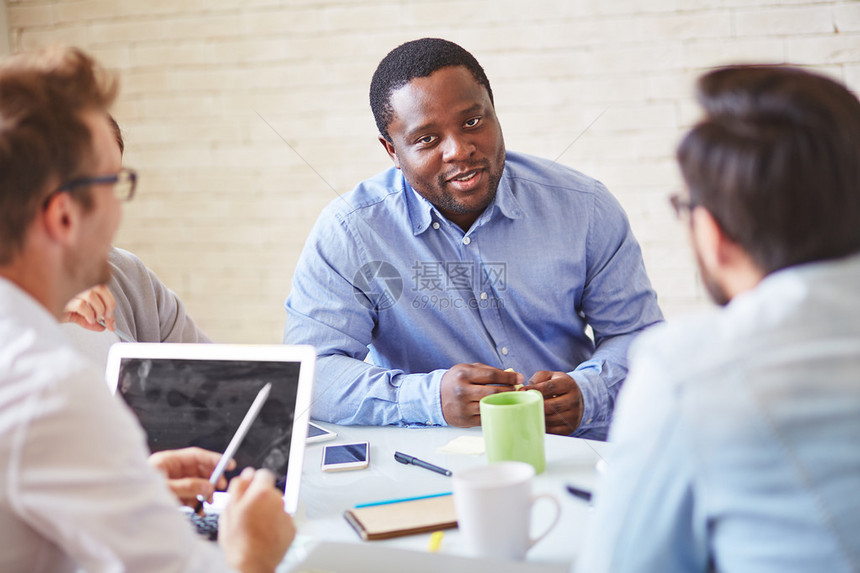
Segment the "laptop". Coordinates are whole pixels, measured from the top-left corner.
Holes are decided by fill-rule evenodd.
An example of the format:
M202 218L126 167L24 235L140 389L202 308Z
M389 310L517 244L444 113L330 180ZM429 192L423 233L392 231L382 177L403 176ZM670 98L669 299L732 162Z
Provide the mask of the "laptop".
M314 347L303 345L255 345L160 343L124 343L113 345L109 351L106 374L109 387L121 396L136 416L147 435L151 452L195 446L218 452L224 451L261 388L271 381L272 386L269 396L234 457L238 469L225 473L228 480L247 466L270 469L278 479L278 487L284 490L285 510L294 514L297 508L316 357Z

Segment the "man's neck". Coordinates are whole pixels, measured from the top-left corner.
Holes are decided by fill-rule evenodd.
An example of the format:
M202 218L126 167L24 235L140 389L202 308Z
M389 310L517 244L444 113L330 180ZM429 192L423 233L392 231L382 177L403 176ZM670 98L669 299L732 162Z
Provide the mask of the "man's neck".
M65 304L75 293L67 296L56 289L57 277L51 275L47 270L45 265L34 264L19 256L14 262L0 267L0 276L13 283L35 300L57 319L61 316Z

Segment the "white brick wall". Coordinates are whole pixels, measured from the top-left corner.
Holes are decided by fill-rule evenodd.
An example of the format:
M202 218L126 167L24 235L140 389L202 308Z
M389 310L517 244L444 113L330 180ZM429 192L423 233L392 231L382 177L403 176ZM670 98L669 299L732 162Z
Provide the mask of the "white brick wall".
M0 0L0 57L10 54L9 29L6 14L6 4L5 0Z
M278 342L284 322L283 303L302 244L321 207L362 180L390 164L379 145L366 97L369 79L379 60L400 42L429 35L453 39L474 53L488 71L509 148L553 158L603 180L625 206L642 247L651 278L669 317L705 304L683 228L672 217L665 196L681 186L672 157L678 138L699 113L691 97L693 79L707 67L735 61L797 62L830 73L857 89L860 84L860 2L841 0L539 0L528 4L515 0L6 0L10 43L15 50L57 43L74 43L90 51L121 74L123 92L115 112L127 135L126 163L142 173L140 195L128 206L117 244L137 252L185 300L193 315L216 341Z

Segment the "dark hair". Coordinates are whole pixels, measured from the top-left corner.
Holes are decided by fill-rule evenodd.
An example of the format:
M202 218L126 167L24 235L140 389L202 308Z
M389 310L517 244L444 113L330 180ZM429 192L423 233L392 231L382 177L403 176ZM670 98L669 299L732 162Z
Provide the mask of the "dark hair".
M46 197L52 191L46 187L53 182L58 183L84 175L92 160L92 136L81 115L88 110L107 111L117 92L116 80L95 63L93 59L77 49L52 49L31 54L20 54L7 59L0 67L0 264L7 264L23 246L25 233ZM76 197L86 206L90 197L86 188Z
M108 115L108 121L112 131L119 148L121 156L124 152L124 141L122 131L115 118L111 115Z
M388 131L388 127L393 118L393 110L390 104L391 94L415 78L427 77L441 68L452 66L464 66L469 70L477 82L486 88L491 102L494 103L492 89L483 69L473 55L455 43L443 39L433 38L423 38L402 44L387 54L379 64L372 78L370 89L370 104L379 132L386 140L391 141Z
M676 154L693 204L706 207L728 237L740 245L765 274L800 263L841 257L860 251L860 161L857 154L860 143L860 102L841 83L801 69L778 66L731 66L707 73L697 83L697 96L706 116L683 139Z

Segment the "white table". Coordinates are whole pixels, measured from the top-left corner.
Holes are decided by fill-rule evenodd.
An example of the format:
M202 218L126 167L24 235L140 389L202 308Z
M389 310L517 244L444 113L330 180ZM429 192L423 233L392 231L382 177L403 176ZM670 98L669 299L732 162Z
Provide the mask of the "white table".
M400 451L453 471L487 463L485 455L445 454L436 451L458 436L481 436L481 428L408 428L319 424L339 434L336 439L306 446L300 497L300 505L295 517L299 536L284 562L286 570L301 558L309 545L321 540L382 545L421 551L427 551L430 534L419 534L387 540L363 542L343 517L344 511L362 503L448 492L452 490L452 478L412 465L400 464L394 460L394 451ZM543 563L570 563L577 552L590 511L589 505L566 492L567 483L591 490L596 479L596 465L606 453L608 444L562 436L546 435L547 470L534 479L534 493L552 493L561 504L561 518L551 533L529 552L527 561ZM320 467L323 445L367 440L370 444L370 466L366 469L341 472L323 472ZM545 529L554 511L548 502L538 502L533 515L532 534L537 535ZM439 552L457 555L468 555L455 528L446 532Z

